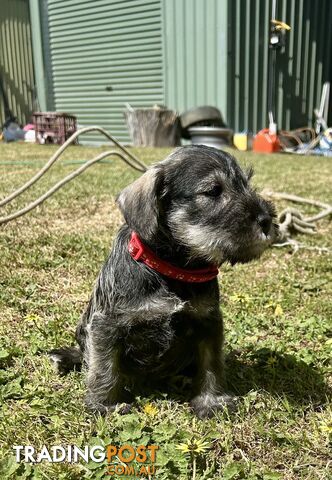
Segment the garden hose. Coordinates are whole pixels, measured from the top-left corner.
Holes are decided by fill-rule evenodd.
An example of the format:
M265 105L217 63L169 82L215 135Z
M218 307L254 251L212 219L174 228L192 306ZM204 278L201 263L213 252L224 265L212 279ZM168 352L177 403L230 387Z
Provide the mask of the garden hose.
M91 160L87 161L80 167L57 183L45 193L25 207L9 215L0 218L0 225L16 219L32 210L41 204L64 185L82 173L91 166L101 161L110 156L117 156L123 160L126 164L138 171L145 172L147 168L144 163L139 160L136 156L118 142L112 135L102 128L98 126L92 126L83 128L77 131L58 149L44 166L27 182L15 191L0 201L0 207L6 205L19 196L38 181L52 166L60 157L63 153L76 139L79 135L93 131L98 131L114 143L121 151L113 150L107 151L100 154Z
M98 156L88 161L70 161L64 162L65 165L78 164L82 165L57 183L45 193L25 207L11 214L0 218L0 225L16 219L32 210L41 204L63 186L78 176L95 163L111 163L105 159L110 156L116 156L120 158L128 165L138 171L144 173L147 169L144 163L139 160L136 156L123 146L110 134L102 128L97 126L93 126L80 129L76 132L57 150L46 164L28 181L21 187L5 198L0 201L0 207L9 203L19 196L38 181L51 167L60 157L65 150L72 144L79 135L92 131L98 131L112 141L120 150L112 150L100 153ZM322 211L316 215L306 218L297 210L293 208L288 208L279 214L279 236L277 246L282 246L291 245L297 249L301 245L291 238L291 233L294 231L301 233L313 234L316 230L315 222L332 214L332 206L318 201L308 199L285 193L277 193L270 191L266 191L262 193L273 199L284 199L292 202L309 204L322 209ZM17 163L2 161L0 164L13 164L17 165ZM36 163L29 162L31 164L36 165Z

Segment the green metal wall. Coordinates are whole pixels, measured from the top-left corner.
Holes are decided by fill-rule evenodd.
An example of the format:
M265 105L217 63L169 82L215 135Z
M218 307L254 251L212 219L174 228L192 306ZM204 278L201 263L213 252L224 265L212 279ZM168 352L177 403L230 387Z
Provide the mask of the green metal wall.
M162 0L163 8L163 20L165 55L165 101L168 106L177 110L181 111L194 107L204 105L214 105L220 108L226 117L227 99L227 18L228 0Z
M276 116L279 128L290 129L312 124L314 120L313 109L319 106L323 82L332 80L331 70L332 62L331 42L332 38L332 2L328 0L277 0L277 18L291 25L292 30L288 33L286 46L282 52L277 54L276 85L277 109ZM227 117L230 124L235 130L250 129L254 132L268 125L268 99L267 95L268 79L268 41L272 2L265 0L229 0L229 46L228 75L228 96Z
M30 22L29 13L29 5L28 0L1 0L0 5L0 74L8 100L10 108L19 121L23 124L29 121L33 106L33 102L34 80ZM4 105L2 95L0 95L0 126L4 122L5 116Z
M126 101L134 107L150 107L164 102L164 84L161 15L161 0L65 0L48 0L48 18L55 110L68 112L77 115L79 124L84 125L98 124L107 129L120 140L125 142L129 140L123 117ZM87 141L104 141L99 137L93 136L87 137ZM106 87L112 89L107 92Z
M47 93L48 107L76 114L81 125L98 124L110 130L123 141L129 141L123 117L126 101L136 107L149 107L158 102L179 111L205 104L215 105L220 108L228 124L236 130L248 129L254 132L268 125L268 42L272 0L46 0L40 2L44 43L45 83L52 86ZM288 129L313 123L313 110L319 103L323 81L332 80L332 57L331 50L332 28L332 0L278 0L277 18L290 24L292 29L287 35L286 48L278 54L276 78L278 102L276 115L279 128Z

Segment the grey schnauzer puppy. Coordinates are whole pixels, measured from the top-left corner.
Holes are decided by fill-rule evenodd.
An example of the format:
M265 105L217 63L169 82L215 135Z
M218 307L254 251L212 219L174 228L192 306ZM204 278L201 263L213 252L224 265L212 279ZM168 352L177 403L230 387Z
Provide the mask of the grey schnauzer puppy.
M155 384L167 384L174 375L186 373L192 376L191 406L200 418L207 417L230 402L230 396L225 393L223 357L223 323L219 305L219 292L217 280L217 267L226 262L233 264L258 258L274 239L277 228L273 221L275 215L273 206L258 195L249 185L251 173L245 174L230 154L204 146L180 147L163 161L151 167L137 180L122 191L117 200L126 223L119 230L109 257L101 270L88 306L78 325L76 335L80 350L74 348L53 350L51 356L61 370L68 370L80 364L83 358L87 373L87 404L92 410L104 413L121 404L125 411L133 402L135 394L142 393ZM146 255L139 259L133 252L133 234Z

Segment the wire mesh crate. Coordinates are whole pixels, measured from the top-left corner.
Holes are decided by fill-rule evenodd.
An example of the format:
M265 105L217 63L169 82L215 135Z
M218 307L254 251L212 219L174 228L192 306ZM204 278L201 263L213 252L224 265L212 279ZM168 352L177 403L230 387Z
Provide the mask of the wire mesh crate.
M33 112L33 121L35 128L36 142L41 144L52 143L62 145L77 129L77 124L76 117L62 112ZM78 143L77 138L74 143Z

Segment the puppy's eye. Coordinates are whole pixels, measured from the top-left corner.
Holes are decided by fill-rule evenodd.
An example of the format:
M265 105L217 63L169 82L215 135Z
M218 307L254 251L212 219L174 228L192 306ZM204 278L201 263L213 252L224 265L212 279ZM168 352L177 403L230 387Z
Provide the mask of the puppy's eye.
M216 185L210 189L203 192L203 196L204 195L208 197L218 197L220 196L222 192L222 188L221 185Z

